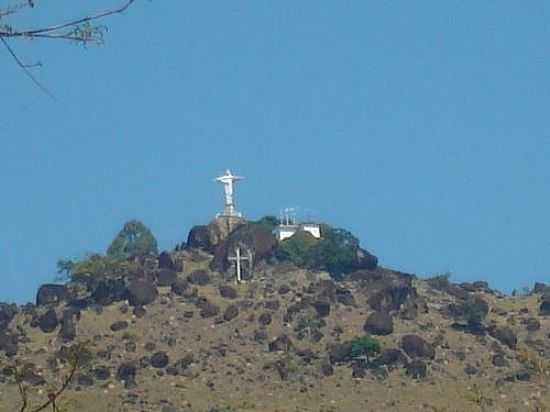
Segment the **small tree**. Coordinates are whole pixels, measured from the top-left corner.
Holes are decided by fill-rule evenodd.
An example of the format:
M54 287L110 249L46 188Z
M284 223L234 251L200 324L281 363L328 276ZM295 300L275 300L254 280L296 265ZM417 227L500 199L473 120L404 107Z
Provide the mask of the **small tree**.
M107 250L107 256L110 257L120 259L125 259L133 256L158 255L158 247L157 242L151 231L141 222L137 220L132 220L125 223L123 228L113 240Z
M352 346L351 353L353 358L357 359L366 358L367 363L369 362L369 358L381 352L381 346L380 342L376 339L368 335L364 336L355 338L352 342Z

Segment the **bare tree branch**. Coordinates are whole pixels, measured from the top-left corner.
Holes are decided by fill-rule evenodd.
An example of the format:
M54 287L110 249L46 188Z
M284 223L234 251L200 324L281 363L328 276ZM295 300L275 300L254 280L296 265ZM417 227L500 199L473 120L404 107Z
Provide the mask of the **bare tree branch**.
M8 43L6 39L0 36L0 40L17 64L25 73L31 80L34 84L46 94L53 99L56 99L51 92L36 79L30 71L29 68L41 66L39 62L32 65L27 65L22 62L14 51Z

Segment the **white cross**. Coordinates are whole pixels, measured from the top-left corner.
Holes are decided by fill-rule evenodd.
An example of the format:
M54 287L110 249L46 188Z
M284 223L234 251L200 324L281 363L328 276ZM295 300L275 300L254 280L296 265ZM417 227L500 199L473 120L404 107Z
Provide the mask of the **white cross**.
M236 268L237 282L240 283L242 282L242 273L241 262L244 261L248 261L249 265L249 268L251 268L252 262L252 257L250 252L249 251L248 256L241 256L241 251L240 247L236 247L235 250L235 255L237 256L232 257L228 257L228 260L237 262L236 263Z

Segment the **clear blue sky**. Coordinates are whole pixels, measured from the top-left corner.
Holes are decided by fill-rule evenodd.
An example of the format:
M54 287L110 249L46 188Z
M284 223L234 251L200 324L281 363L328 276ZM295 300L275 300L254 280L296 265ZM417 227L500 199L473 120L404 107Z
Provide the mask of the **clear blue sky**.
M455 281L484 279L505 292L550 279L549 213L550 209L550 4L544 0L433 1L191 1L140 1L124 15L110 19L105 46L85 48L59 42L16 41L11 44L26 61L40 60L45 66L34 73L56 96L55 102L37 90L1 48L0 185L0 301L32 301L38 284L54 279L57 258L76 257L88 251L103 251L126 220L138 217L152 229L162 248L171 248L186 237L191 225L208 222L222 206L222 190L210 180L228 167L248 178L237 187L238 208L252 219L290 205L313 210L318 218L353 231L383 265L425 276L450 270ZM20 22L45 21L78 14L80 5L64 0L52 5L40 4ZM104 0L93 3L98 7L110 4Z

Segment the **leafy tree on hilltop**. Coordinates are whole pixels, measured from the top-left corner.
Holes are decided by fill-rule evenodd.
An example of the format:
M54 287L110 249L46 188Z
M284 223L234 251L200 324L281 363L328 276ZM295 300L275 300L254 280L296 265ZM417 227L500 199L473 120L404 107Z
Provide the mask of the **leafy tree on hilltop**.
M321 228L322 238L313 249L311 259L311 268L319 270L325 270L333 275L338 277L345 273L348 273L354 270L357 264L357 254L359 250L359 240L350 232L344 229L339 228L335 228L325 225Z
M314 270L324 270L330 273L332 276L339 277L343 274L351 272L357 267L358 259L359 243L358 239L345 229L331 227L324 224L321 228L322 239L317 239L307 232L303 231L299 231L289 238L279 243L275 253L276 257L282 260L289 260L298 266Z
M157 242L150 229L141 222L137 220L131 220L124 224L125 225L111 243L107 250L107 256L112 258L125 259L133 256L158 255L158 247Z

